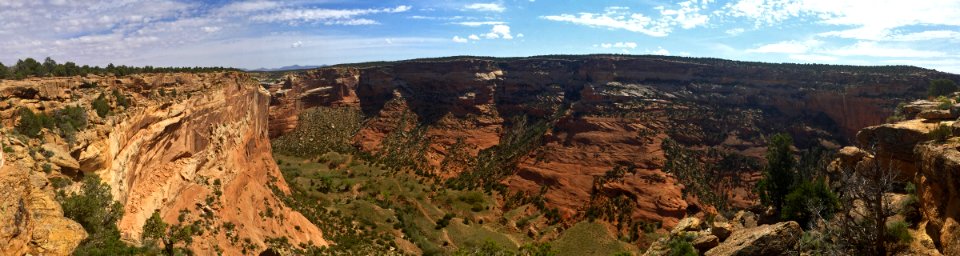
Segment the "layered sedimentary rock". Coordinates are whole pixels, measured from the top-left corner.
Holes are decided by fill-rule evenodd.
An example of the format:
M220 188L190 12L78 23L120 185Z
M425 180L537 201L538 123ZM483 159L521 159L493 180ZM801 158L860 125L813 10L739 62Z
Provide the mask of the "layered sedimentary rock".
M847 147L840 151L839 156L831 165L835 171L861 171L868 168L879 168L897 173L896 178L903 182L910 182L916 184L916 195L919 199L919 210L921 217L916 235L920 241L932 241L932 243L913 243L910 249L914 251L929 251L936 255L960 255L960 225L957 221L960 217L960 186L960 176L956 175L960 167L960 142L956 137L960 132L957 128L958 123L955 115L921 115L920 113L940 110L936 103L921 100L908 104L904 107L905 121L868 127L859 132L857 138L858 147ZM955 106L945 109L948 113L956 113L959 109Z
M638 206L632 214L635 218L662 221L668 226L690 213L711 208L691 184L708 184L726 204L744 207L757 201L750 191L759 169L736 155L759 160L764 152L764 135L789 131L803 148L817 145L834 148L852 140L858 129L883 122L901 100L923 95L929 79L958 77L929 70L906 67L871 68L758 64L709 59L613 56L584 56L511 59L463 58L399 62L366 67L334 67L289 75L284 82L272 86L271 123L271 136L280 136L296 126L296 110L309 106L358 107L368 119L353 141L360 150L377 153L387 137L408 123L422 128L427 147L421 154L430 170L442 177L451 178L469 168L449 164L448 158L475 157L485 150L504 150L497 145L515 146L509 139L524 131L537 133L533 145L509 166L511 174L501 182L511 190L534 194L545 189L548 207L558 208L564 216L576 216L596 192L608 197L625 196ZM691 161L718 164L734 171L710 174L697 180L684 174L664 172L698 166L671 167ZM595 180L618 166L629 166L632 172L615 182L607 182L594 189Z
M203 74L162 74L122 77L76 77L2 82L0 89L8 100L0 110L5 127L12 127L16 109L23 107L39 112L51 111L67 105L78 105L88 108L89 127L80 131L69 141L48 130L42 132L45 144L36 146L51 154L48 158L22 161L29 168L41 169L46 162L52 162L53 175L72 177L97 174L111 189L114 198L124 205L122 219L117 223L123 240L136 244L141 242L142 229L147 219L157 210L167 223L183 225L197 224L207 232L194 237L188 247L196 253L211 254L218 251L232 255L245 250L251 253L266 249L266 240L272 238L287 238L291 244L326 244L319 229L300 214L284 206L270 186L286 193L287 188L271 155L268 134L268 114L269 94L244 73L227 73ZM112 110L110 115L100 118L89 105L103 92ZM36 140L28 140L22 148L32 147ZM123 104L119 98L111 95L122 95L130 104Z

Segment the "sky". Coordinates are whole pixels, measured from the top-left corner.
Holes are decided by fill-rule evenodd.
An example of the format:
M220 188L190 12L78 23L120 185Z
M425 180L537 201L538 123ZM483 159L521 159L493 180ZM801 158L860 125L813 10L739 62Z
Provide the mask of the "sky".
M317 65L460 55L513 57L552 54L579 54L610 53L710 57L749 61L867 65L912 65L960 74L960 0L694 0L676 1L654 0L610 1L591 0L453 0L443 1L351 0L226 1L148 0L0 0L0 62L11 66L17 59L50 57L61 62L68 61L91 65L224 66L243 68L269 68L292 65Z

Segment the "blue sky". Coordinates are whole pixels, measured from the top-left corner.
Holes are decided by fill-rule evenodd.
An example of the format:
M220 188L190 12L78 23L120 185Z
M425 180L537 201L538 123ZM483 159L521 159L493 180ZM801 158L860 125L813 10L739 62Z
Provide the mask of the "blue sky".
M98 1L39 0L0 0L0 61L8 65L23 57L47 57L94 65L116 64L170 66L230 66L244 68L275 67L297 64L309 65L461 55L500 56L525 56L550 54L622 53L709 57L754 61L872 65L914 65L960 74L960 0L697 0L675 1L647 0L617 1L538 0L426 1L367 0L213 1L159 0L145 1L121 0Z

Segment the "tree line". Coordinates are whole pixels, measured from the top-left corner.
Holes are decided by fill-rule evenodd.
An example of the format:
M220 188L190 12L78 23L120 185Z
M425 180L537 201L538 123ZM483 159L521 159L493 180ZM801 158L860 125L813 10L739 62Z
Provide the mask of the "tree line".
M59 63L47 56L42 63L32 58L18 60L16 64L9 67L0 62L0 79L7 79L18 80L30 77L50 77L86 75L90 74L103 75L112 74L118 76L143 73L169 73L173 72L198 73L224 71L239 71L238 69L222 67L162 67L146 66L140 67L121 65L118 66L111 63L105 67L84 65L81 66L73 62Z

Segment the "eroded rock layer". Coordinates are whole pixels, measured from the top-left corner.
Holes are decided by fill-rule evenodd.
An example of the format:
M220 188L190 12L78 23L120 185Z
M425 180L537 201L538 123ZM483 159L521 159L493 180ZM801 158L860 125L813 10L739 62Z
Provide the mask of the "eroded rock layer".
M575 216L595 202L596 196L626 199L637 206L631 217L661 221L669 227L682 217L720 204L743 207L756 203L751 191L765 147L764 135L789 131L803 148L818 145L833 149L850 141L860 128L882 123L901 100L922 95L930 79L957 76L911 67L856 67L781 65L687 58L610 56L582 56L578 57L540 57L512 59L456 58L448 60L423 60L354 67L348 66L327 68L288 75L285 81L271 86L271 136L279 136L296 127L298 111L314 106L359 108L367 119L353 141L359 149L373 153L381 152L386 139L410 122L421 129L425 151L417 153L430 171L444 178L455 178L483 163L456 163L451 160L475 158L487 151L500 151L509 174L501 181L510 191L536 194L542 191L548 207L557 208L565 217ZM611 170L626 166L629 174L611 180L598 178L616 173Z
M140 244L144 223L157 210L166 223L179 225L196 225L206 231L194 236L188 247L198 254L212 254L218 251L230 255L267 249L266 241L271 238L286 238L292 244L326 245L319 229L300 214L283 205L274 191L286 192L287 188L271 155L268 134L268 114L269 94L254 80L244 74L227 72L204 74L158 74L123 77L85 77L38 79L22 81L2 81L0 91L6 100L0 110L6 128L13 126L18 108L27 108L39 112L47 112L73 105L85 107L90 125L68 139L46 129L42 131L43 144L21 136L21 146L14 149L22 153L18 162L27 168L54 169L51 175L72 178L87 175L97 175L111 188L113 197L123 205L123 216L117 224L123 240L136 244ZM101 119L90 104L100 95L105 95L111 109L110 114ZM35 156L24 149L40 147L50 156ZM129 103L119 102L122 98L109 95L122 95Z

